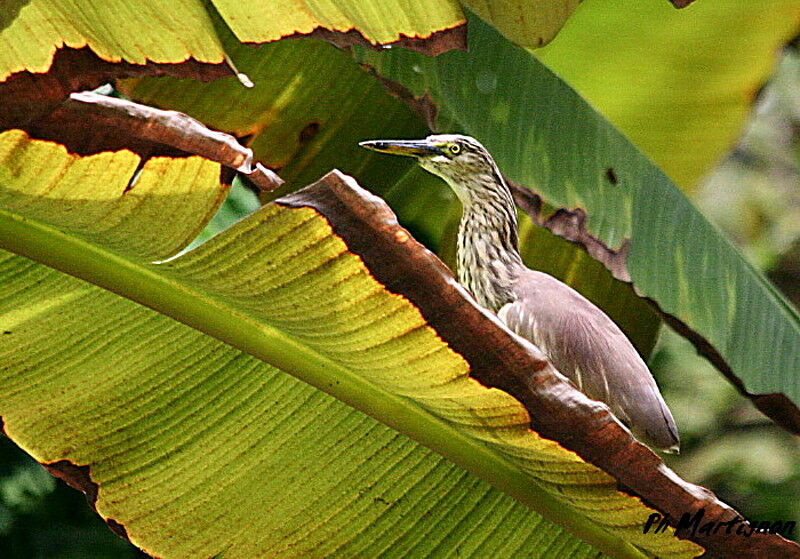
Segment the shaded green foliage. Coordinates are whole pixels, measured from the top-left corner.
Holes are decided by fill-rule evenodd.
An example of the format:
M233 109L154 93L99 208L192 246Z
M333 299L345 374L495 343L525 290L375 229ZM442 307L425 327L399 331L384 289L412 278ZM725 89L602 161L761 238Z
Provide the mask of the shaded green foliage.
M55 480L44 468L5 437L0 437L0 553L4 557L17 559L131 559L148 557L137 549L111 532L101 518L90 509L84 496L59 480Z

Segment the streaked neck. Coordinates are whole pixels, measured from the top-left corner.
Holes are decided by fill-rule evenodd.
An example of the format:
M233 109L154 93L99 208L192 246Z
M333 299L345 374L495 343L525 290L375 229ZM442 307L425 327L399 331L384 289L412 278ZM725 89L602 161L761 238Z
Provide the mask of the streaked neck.
M495 312L513 299L513 285L520 273L525 267L518 251L518 228L515 204L508 188L499 176L495 178L475 178L485 182L468 189L456 189L463 206L463 213L459 228L457 243L458 280L465 286L481 305Z

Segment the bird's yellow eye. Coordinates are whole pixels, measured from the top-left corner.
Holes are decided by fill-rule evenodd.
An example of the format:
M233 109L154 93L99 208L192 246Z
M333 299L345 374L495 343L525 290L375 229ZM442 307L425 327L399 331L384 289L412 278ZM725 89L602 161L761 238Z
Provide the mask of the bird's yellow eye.
M461 150L461 146L457 144L450 144L448 147L449 151L454 155L460 154Z

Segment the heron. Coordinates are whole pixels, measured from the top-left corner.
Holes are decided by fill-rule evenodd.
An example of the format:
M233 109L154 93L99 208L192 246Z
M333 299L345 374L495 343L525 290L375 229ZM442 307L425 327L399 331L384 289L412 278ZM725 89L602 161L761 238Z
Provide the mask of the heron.
M436 134L420 140L376 140L360 142L362 147L379 152L414 157L423 169L443 179L455 193L463 208L457 238L457 276L459 281L481 306L495 313L507 327L542 350L554 366L588 397L606 403L617 418L625 424L639 441L664 452L678 452L679 438L675 422L648 367L625 334L604 312L575 290L547 273L530 269L524 264L518 249L518 227L516 207L510 190L491 154L475 138L454 134Z

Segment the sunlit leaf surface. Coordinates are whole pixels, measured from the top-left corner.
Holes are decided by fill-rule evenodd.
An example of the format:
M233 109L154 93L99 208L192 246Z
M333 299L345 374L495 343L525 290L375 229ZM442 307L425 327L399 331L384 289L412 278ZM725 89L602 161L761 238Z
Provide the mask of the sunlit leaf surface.
M522 0L462 0L463 4L489 22L511 41L523 47L540 47L553 39L580 3L580 0L550 0L534 2L526 2Z
M207 9L198 0L177 0L166 4L152 0L142 0L132 3L116 0L31 0L27 2L12 1L0 3L0 79L24 70L37 73L47 72L57 49L67 47L74 49L88 47L105 61L143 64L147 62L176 63L192 58L201 62L222 62L223 51Z
M682 189L691 192L698 182L731 147L740 134L755 97L773 71L781 47L800 32L800 2L793 0L698 2L688 9L679 11L660 1L623 0L619 2L585 2L553 43L535 53L545 64L568 82L661 167Z
M213 0L213 4L240 41L252 43L270 42L289 36L306 35L316 31L328 32L324 36L338 42L354 41L375 45L400 42L434 54L462 44L465 20L457 0L260 0L248 2L239 2L235 0ZM433 46L430 40L427 45L423 40L431 38L436 33L446 34L441 45Z
M218 165L194 158L148 160L133 187L127 189L137 156L124 151L74 157L52 142L30 140L20 131L3 134L3 205L0 237L4 246L93 281L203 330L206 336L123 299L8 254L4 259L3 360L2 416L6 433L28 452L95 497L97 510L136 544L157 555L190 556L209 549L245 557L286 546L304 550L365 545L365 530L382 529L383 500L400 499L392 467L376 460L376 478L352 489L365 466L366 451L349 452L354 422L371 431L375 424L308 389L284 398L280 391L297 385L273 369L285 371L425 442L512 492L518 500L559 518L584 538L621 556L636 556L632 543L665 556L688 557L695 546L668 536L641 535L641 521L651 512L638 500L618 491L613 478L528 429L525 408L505 392L487 389L468 376L467 361L444 343L409 301L385 290L314 209L270 205L192 251L160 265L148 262L179 251L219 202ZM27 171L40 159L55 161L58 172L44 176ZM400 458L403 451L387 442L397 436L385 430L378 447ZM490 509L518 519L532 514L510 504ZM314 419L328 404L340 410L342 419ZM115 174L93 175L101 159L127 158L104 168ZM263 365L214 340L213 336L261 358ZM279 510L262 518L256 530L251 510ZM195 190L205 206L186 201L184 188ZM368 493L377 484L394 490L387 496ZM229 525L247 519L247 528L230 535ZM310 416L296 412L289 402L308 405ZM475 481L477 493L489 491ZM342 494L351 504L342 509Z
M589 233L612 250L620 250L630 240L626 269L614 270L617 277L629 276L639 293L653 300L721 369L742 382L751 394L783 394L792 401L755 399L760 408L789 429L800 433L800 414L796 408L800 398L800 318L790 306L660 171L590 106L525 50L512 46L487 25L474 18L470 23L470 53L447 53L433 60L400 50L384 53L363 53L362 58L387 77L397 80L418 94L428 93L440 111L440 122L449 128L459 128L479 138L492 151L501 168L511 179L541 194L546 202L556 207L584 209Z

